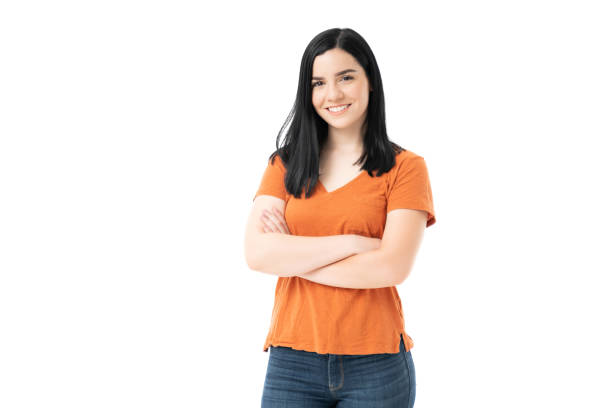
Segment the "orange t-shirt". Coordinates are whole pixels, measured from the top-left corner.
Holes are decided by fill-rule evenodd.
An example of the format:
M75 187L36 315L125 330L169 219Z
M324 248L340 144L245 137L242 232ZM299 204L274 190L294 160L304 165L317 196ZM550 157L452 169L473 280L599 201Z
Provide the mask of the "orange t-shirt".
M325 354L361 354L398 353L401 333L406 350L413 348L413 340L404 332L404 321L401 301L395 286L371 289L344 288L320 284L297 276L278 278L275 293L275 300L271 318L271 325L263 349L265 353L270 345ZM423 158L408 150L396 154L396 164L391 170L380 177L370 177L367 171L363 170L356 177L340 188L327 192L322 184L318 182L311 197L306 200L304 190L299 200L286 191L284 184L285 168L280 157L276 156L273 163L269 160L258 189L253 200L259 195L273 195L286 201L285 220L291 234L302 236L323 236L345 234L354 234L382 239L387 213L400 207L428 211L427 228L435 223L432 194L426 164Z

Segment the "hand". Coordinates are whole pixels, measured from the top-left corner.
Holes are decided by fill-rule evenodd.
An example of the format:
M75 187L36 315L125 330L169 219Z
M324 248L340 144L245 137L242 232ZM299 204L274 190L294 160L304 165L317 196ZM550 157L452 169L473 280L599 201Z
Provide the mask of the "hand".
M277 232L286 234L290 234L289 230L286 224L284 216L277 208L273 207L271 211L264 209L261 216L261 219L264 225L264 232Z

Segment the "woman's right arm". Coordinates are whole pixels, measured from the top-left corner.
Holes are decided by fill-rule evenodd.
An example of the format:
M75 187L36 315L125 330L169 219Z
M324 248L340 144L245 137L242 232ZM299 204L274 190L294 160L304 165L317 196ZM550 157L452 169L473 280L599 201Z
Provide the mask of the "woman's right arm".
M277 232L264 232L264 224L260 219L263 209L277 208L284 215L285 201L274 196L262 195L256 198L250 215L247 224L244 243L245 258L250 269L283 277L289 277L312 271L350 256L364 251L374 249L379 246L380 240L352 234L323 236L300 236Z

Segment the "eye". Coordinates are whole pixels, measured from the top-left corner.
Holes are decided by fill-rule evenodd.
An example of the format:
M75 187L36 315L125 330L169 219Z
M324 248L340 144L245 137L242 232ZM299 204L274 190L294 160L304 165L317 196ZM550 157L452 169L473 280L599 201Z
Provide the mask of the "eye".
M355 79L352 76L348 75L344 75L342 78L342 80L350 80ZM311 85L313 88L318 86L317 84L321 83L321 81L315 81L317 82L313 82Z

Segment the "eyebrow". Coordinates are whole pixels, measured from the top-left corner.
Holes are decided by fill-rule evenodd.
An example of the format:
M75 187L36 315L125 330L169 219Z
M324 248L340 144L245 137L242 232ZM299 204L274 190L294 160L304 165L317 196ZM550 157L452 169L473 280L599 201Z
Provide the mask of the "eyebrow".
M354 69L348 69L341 71L335 74L335 76L337 76L350 72L358 72ZM312 76L312 80L320 80L325 78Z

